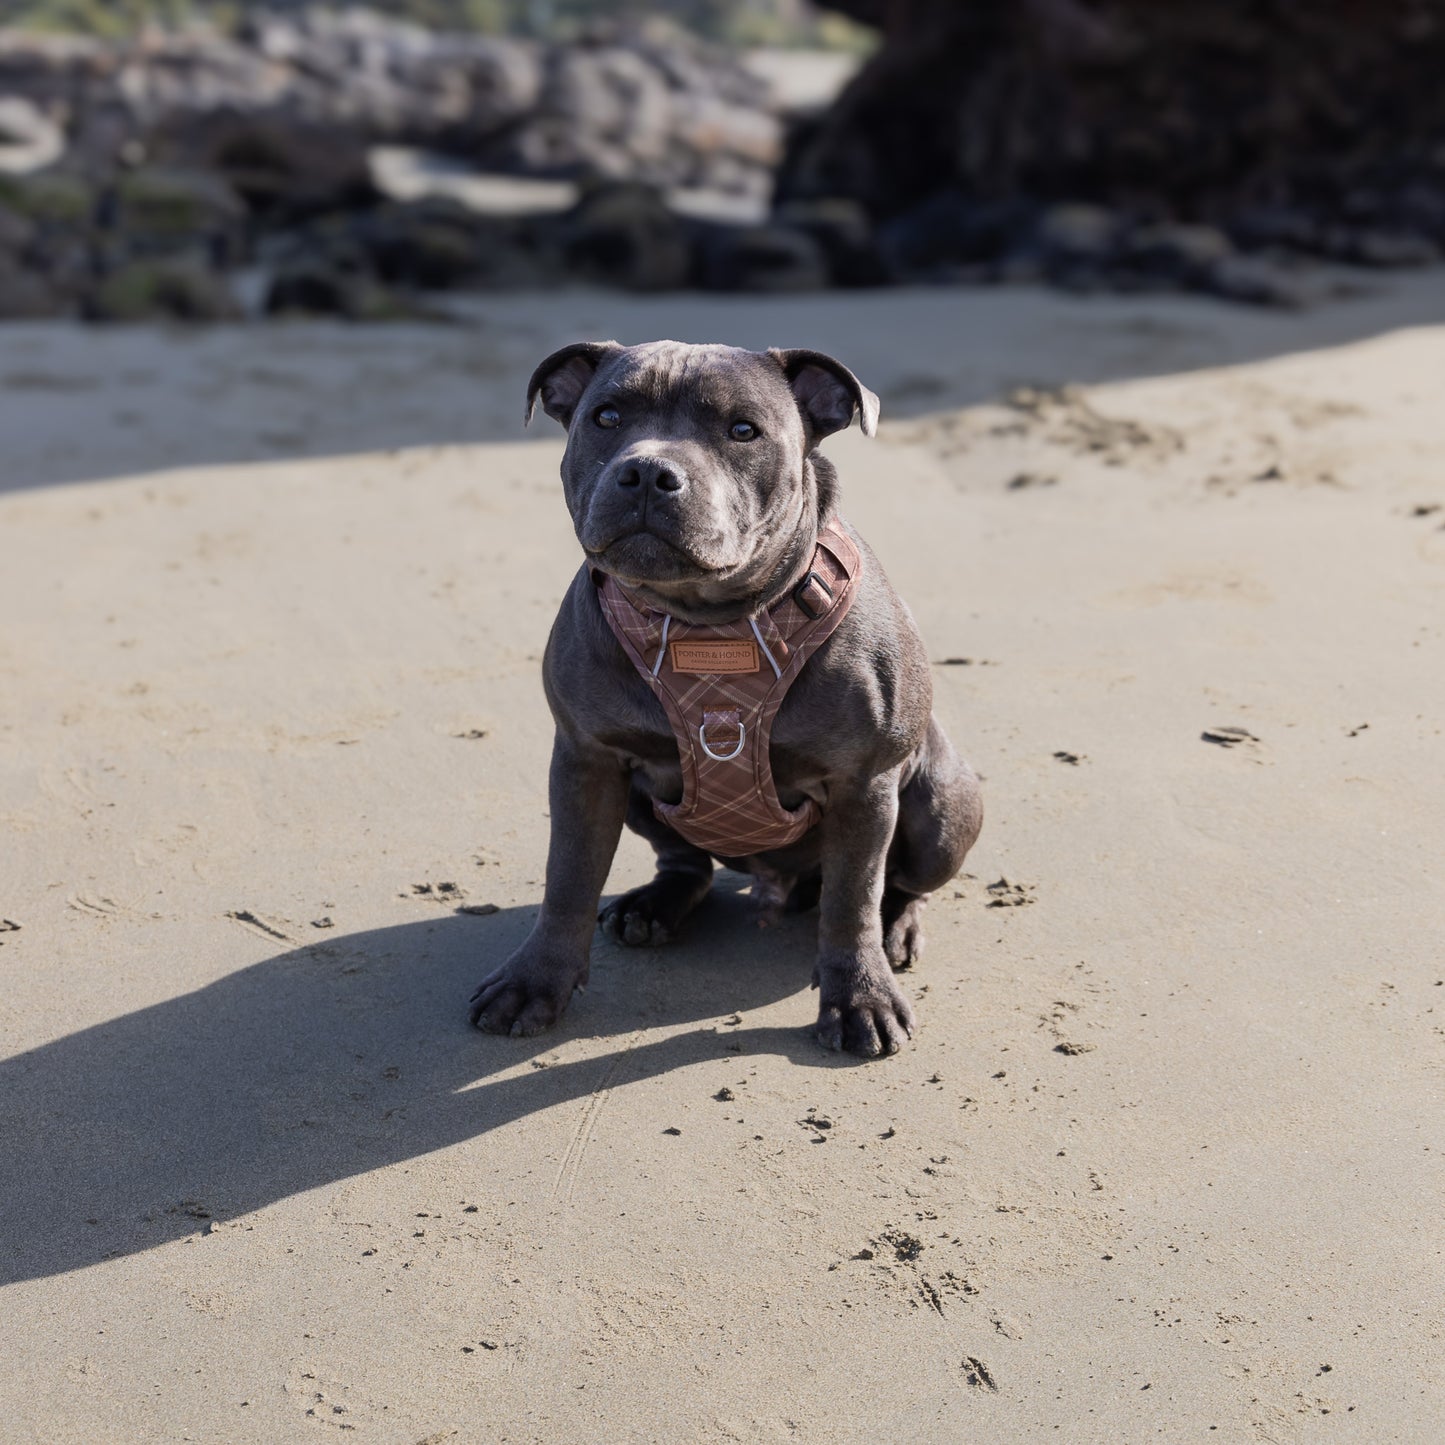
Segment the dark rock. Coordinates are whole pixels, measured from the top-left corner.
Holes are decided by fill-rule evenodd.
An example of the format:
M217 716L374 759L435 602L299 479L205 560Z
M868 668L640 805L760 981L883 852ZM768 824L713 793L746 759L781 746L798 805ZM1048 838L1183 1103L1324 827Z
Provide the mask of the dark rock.
M1366 266L1387 268L1424 266L1433 264L1441 260L1441 248L1420 234L1367 230L1354 235L1346 247L1343 258Z
M149 133L146 152L160 164L218 175L251 209L269 221L286 221L344 207L364 207L381 199L371 175L366 137L359 131L338 125L319 124L296 116L253 115L232 111L172 118Z
M1037 208L1023 201L978 201L947 190L936 192L921 204L886 222L878 230L880 251L891 277L899 281L952 279L958 268L997 262L1033 224Z
M1202 281L1206 288L1223 297L1252 304L1275 306L1292 309L1304 308L1313 299L1309 288L1302 279L1279 263L1260 256L1237 256L1227 257L1211 266Z
M669 209L656 188L632 183L599 184L587 190L574 208L556 222L557 249L567 272L581 279L612 284L639 291L674 289L686 285L691 274L692 254L688 224Z
M31 250L30 263L42 272L51 289L69 305L78 305L104 268L92 235L67 231L52 232L43 228L41 238Z
M884 284L888 274L875 231L865 211L857 202L847 198L819 198L785 203L774 212L773 222L780 226L807 234L819 245L826 260L831 284L842 287L869 287Z
M1125 243L1124 258L1128 265L1173 281L1194 284L1207 278L1211 269L1233 254L1234 248L1228 236L1218 228L1202 225L1159 224L1141 227L1131 232Z
M1303 251L1318 250L1320 227L1316 218L1299 208L1285 205L1246 205L1235 212L1230 219L1228 229L1235 244L1244 250L1277 247Z
M525 241L524 228L506 220L478 214L459 202L448 198L434 197L410 202L389 204L366 216L357 228L360 242L378 276L386 283L432 290L456 287L512 287L537 281L541 273Z
M83 293L93 284L97 273L97 253L93 224L99 206L95 188L86 179L60 170L21 176L0 176L0 270L4 276L0 315L17 318L66 314L74 309Z
M34 222L6 205L0 204L0 258L17 259L29 249L36 240L38 229Z
M829 268L821 245L805 231L774 225L718 229L704 246L702 280L707 289L766 293L817 290L829 284Z
M438 200L388 206L367 220L365 242L379 275L386 281L428 288L447 288L468 280L481 268L481 245L464 207Z
M1227 0L1192 6L1094 0L825 0L828 5L881 22L884 42L826 113L791 132L777 187L778 199L851 196L887 229L950 194L960 223L975 205L1009 206L1065 198L1112 210L1138 224L1173 222L1219 227L1241 247L1281 246L1369 265L1420 264L1445 245L1445 176L1439 164L1445 133L1445 0L1382 0L1376 5L1298 6ZM1214 266L1222 265L1220 290L1278 302L1283 291L1187 247L1139 266L1069 224L1062 249L1046 244L1043 262L1050 278L1087 283L1209 285ZM932 254L928 264L948 269L1022 250L1023 229L1013 224L993 257Z
M366 272L317 262L299 262L279 270L269 284L264 303L266 315L288 317L335 317L356 322L376 322L430 319L430 314L417 307L404 296L387 288Z
M1445 245L1445 176L1411 179L1397 189L1392 197L1387 219L1389 223L1405 231L1430 238L1440 245Z
M268 315L351 316L358 291L367 279L350 272L317 262L311 264L297 263L280 270L271 278L263 307Z
M19 320L47 318L64 314L66 309L64 300L44 275L0 253L0 320Z

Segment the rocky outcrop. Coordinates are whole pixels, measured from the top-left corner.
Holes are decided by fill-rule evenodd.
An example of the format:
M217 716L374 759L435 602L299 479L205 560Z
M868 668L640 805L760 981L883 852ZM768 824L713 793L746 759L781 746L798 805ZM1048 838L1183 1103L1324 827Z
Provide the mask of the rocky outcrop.
M585 281L648 291L698 283L702 227L670 212L663 192L681 186L705 187L765 207L783 135L762 83L732 59L683 36L648 29L566 45L428 31L365 11L316 9L250 15L230 36L208 31L150 34L124 45L0 32L0 315L82 314L100 320L148 314L199 319L231 314L231 278L240 266L264 271L263 308L272 313L311 311L365 318L416 314L415 294L429 290ZM563 215L515 221L482 216L441 198L392 201L376 185L370 152L380 144L415 146L452 157L470 169L563 180L581 185L580 200ZM44 146L65 151L59 163L31 174Z
M1445 0L1350 0L1320 7L1283 0L1215 0L1191 6L1145 0L825 0L830 6L882 28L885 43L827 113L794 135L778 181L783 200L849 199L882 229L890 257L906 271L1012 267L1090 285L1121 275L1204 283L1240 272L1225 251L1236 248L1370 265L1421 265L1445 251Z
M36 125L60 128L74 163L90 170L140 160L220 170L240 192L265 204L304 211L329 203L354 203L369 145L399 142L452 153L483 169L579 179L626 179L659 186L697 185L765 197L781 150L782 132L763 83L729 57L675 34L658 35L644 29L628 37L554 46L518 39L432 32L367 11L314 9L249 17L231 37L208 31L155 34L125 45L0 33L0 123L7 100Z
M428 31L357 10L252 15L233 33L156 33L122 46L0 33L0 316L211 319L235 314L237 297L264 314L319 313L374 321L429 313L429 292L588 283L636 290L804 291L827 287L1044 281L1076 290L1191 289L1260 305L1302 306L1334 283L1314 260L1368 267L1430 264L1445 251L1445 0L1301 7L1278 0L1218 0L1196 7L1116 0L838 0L884 30L885 45L826 112L793 116L781 169L783 122L756 76L703 44L645 29L561 45ZM468 208L465 185L441 195L445 168L561 181L564 210L502 216ZM378 145L442 153L418 191L375 180ZM60 162L32 170L59 143Z

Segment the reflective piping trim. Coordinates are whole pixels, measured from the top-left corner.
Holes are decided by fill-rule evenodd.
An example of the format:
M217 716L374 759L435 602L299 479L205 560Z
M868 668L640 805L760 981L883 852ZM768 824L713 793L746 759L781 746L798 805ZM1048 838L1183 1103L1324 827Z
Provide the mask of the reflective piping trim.
M665 613L660 644L656 659L651 670L651 676L656 680L666 653L671 616Z
M764 655L767 659L775 674L775 678L781 679L782 672L760 631L755 618L750 616L749 621L753 633Z

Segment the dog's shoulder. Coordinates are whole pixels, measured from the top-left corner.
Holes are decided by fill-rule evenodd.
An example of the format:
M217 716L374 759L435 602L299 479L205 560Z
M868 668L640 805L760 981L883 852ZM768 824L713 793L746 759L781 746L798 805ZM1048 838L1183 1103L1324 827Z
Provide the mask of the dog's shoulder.
M863 558L855 600L836 629L804 667L778 716L777 740L814 736L833 740L831 747L872 760L900 759L912 751L926 730L931 708L931 677L925 648L913 617L866 542L851 527L847 529Z
M606 622L597 594L597 582L590 568L584 565L573 578L554 622L543 659L543 681L549 705L558 724L578 734L626 748L633 733L642 738L670 732L663 709Z

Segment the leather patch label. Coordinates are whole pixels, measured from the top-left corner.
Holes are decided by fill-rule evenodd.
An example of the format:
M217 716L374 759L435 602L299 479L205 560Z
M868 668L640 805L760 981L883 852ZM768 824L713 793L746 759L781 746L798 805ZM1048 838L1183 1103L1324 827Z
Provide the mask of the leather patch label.
M673 671L678 673L700 675L757 673L760 669L760 657L756 642L751 639L729 639L681 640L670 643L670 658Z

